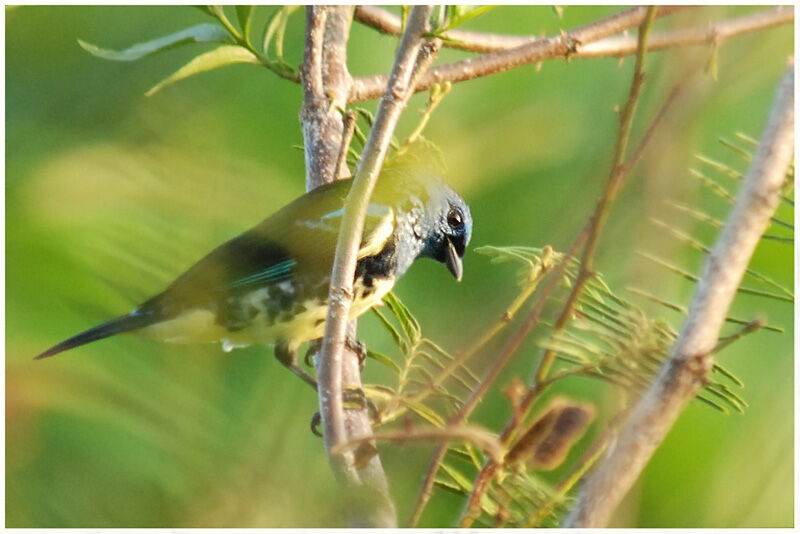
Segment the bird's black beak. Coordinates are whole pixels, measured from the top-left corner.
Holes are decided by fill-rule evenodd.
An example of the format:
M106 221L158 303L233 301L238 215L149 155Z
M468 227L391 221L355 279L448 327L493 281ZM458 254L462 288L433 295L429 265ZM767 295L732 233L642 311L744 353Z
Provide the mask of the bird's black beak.
M461 258L458 254L455 247L449 239L447 241L447 248L445 262L446 265L457 281L461 280L463 273L463 263Z

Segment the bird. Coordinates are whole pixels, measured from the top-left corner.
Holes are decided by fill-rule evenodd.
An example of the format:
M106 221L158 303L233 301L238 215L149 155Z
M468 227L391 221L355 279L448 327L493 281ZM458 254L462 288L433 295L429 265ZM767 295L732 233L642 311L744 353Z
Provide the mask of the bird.
M135 332L161 341L177 343L219 342L225 352L254 344L273 344L277 360L314 387L315 380L297 365L298 349L302 344L323 336L331 272L339 229L352 179L343 179L324 185L302 195L252 228L217 247L179 276L161 292L146 300L132 311L77 334L51 347L34 358L40 359L124 332ZM430 258L444 264L457 281L462 279L464 254L472 233L472 219L469 207L462 197L438 177L416 176L378 180L369 203L355 271L350 319L354 319L379 303L417 258Z

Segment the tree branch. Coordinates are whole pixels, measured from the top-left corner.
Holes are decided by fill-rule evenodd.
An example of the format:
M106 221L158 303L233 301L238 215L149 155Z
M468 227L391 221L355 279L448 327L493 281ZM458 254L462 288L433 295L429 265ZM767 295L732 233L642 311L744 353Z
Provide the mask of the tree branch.
M409 96L413 94L414 70L423 42L423 36L432 10L432 6L417 6L412 9L406 31L400 44L384 95L379 105L375 120L356 172L345 206L333 266L325 333L317 365L321 419L326 448L337 476L349 486L359 486L361 481L356 467L357 463L352 452L333 453L345 442L362 437L354 432L349 432L342 397L344 387L360 387L360 376L355 358L343 358L344 343L347 333L347 322L353 295L353 283L357 253L362 234L367 205L390 142L396 124ZM423 58L422 69L430 62ZM371 432L367 420L365 431ZM331 166L335 168L335 154Z
M304 139L306 178L306 189L310 190L335 179L333 164L336 160L341 132L341 117L336 113L328 113L329 106L323 81L323 52L327 14L327 8L320 6L309 6L306 11L306 35L303 61L300 68L301 82L304 98L300 116Z
M554 331L558 333L564 329L572 316L573 309L587 282L594 275L592 266L600 235L612 205L630 170L624 165L634 117L645 76L644 63L649 32L656 12L651 7L638 32L638 48L629 95L621 115L614 155L606 187L597 204L591 219L591 226L586 246L583 253L580 270L570 293L554 326ZM543 382L555 358L556 354L554 350L550 349L545 351L535 376L535 383Z
M783 25L790 24L794 21L794 13L792 7L780 6L775 8L761 11L713 24L656 33L651 36L648 42L648 52L657 51L673 48L708 45L717 45L728 39L741 35L760 31ZM634 37L619 36L607 38L587 45L572 57L579 58L621 57L635 53L636 49L636 41Z
M477 57L440 66L429 70L417 86L417 90L426 90L434 84L447 81L458 82L492 74L557 56L566 57L572 54L582 45L639 25L644 19L647 8L635 7L610 16L547 39L541 39L512 49L488 53ZM384 75L354 79L348 102L354 102L373 99L379 95L387 79ZM677 6L664 6L658 8L657 15L663 17L681 8Z
M476 32L453 29L448 31L443 36L445 41L442 46L475 52L489 52L509 49L535 41L537 37L516 36ZM401 31L401 21L399 17L389 11L376 6L368 5L358 5L355 10L354 19L383 33L390 35L399 35Z
M309 190L339 178L340 165L338 159L344 141L342 116L338 110L344 107L351 80L346 64L346 48L351 21L351 8L344 6L330 7L312 6L307 9L307 22L305 52L301 70L304 104L300 114L305 142L306 166L306 185ZM396 514L389 494L388 485L379 456L375 453L365 462L347 465L345 469L333 469L345 489L348 524L361 526L388 527L396 526ZM369 439L372 431L368 413L364 410L346 410L342 419L343 430L349 439ZM358 358L354 353L342 360L337 382L357 388L361 386ZM320 404L329 402L328 390L319 388ZM365 493L370 495L363 499Z
M567 299L553 327L554 332L558 333L565 328L572 316L574 306L577 302L588 280L593 276L592 265L600 234L610 209L630 169L624 162L635 112L644 81L644 62L649 34L657 11L651 6L640 26L637 38L637 55L629 95L622 113L615 146L615 150L605 190L598 201L595 210L581 234L587 240L581 260L581 267ZM461 526L467 526L480 514L480 503L483 495L494 476L498 466L489 460L481 470L477 478ZM528 411L539 394L544 390L548 373L555 357L554 350L546 350L541 359L534 378L534 384L526 393L520 404L519 410L523 415ZM500 436L504 443L509 443L513 439L518 427L523 423L524 417L513 417Z
M446 444L453 441L469 442L479 447L497 462L501 461L505 451L497 436L483 428L469 425L449 425L443 428L436 427L408 428L379 432L373 435L373 439L379 441L389 441L403 443L411 441L432 441ZM343 451L364 444L367 440L362 438L350 441L339 447Z
M432 68L417 87L418 91L429 89L434 83L465 81L541 61L564 58L573 59L619 57L634 54L637 48L636 36L607 37L638 24L642 21L643 8L634 8L575 29L565 34L545 39L517 37L451 30L446 36L466 44L465 49L475 43L474 50L491 52L480 56ZM794 15L792 7L777 7L714 24L657 33L649 38L647 52L687 46L716 45L730 38L792 23ZM355 15L362 22L394 34L394 29L399 26L399 18L378 8L359 5ZM377 98L386 79L384 75L356 78L347 102L353 103ZM661 16L675 12L676 6L662 6L656 15ZM443 46L460 47L452 41L444 41Z
M793 155L794 89L794 71L792 67L780 83L774 105L757 152L735 204L716 244L708 257L687 318L669 359L663 366L655 381L636 406L618 438L615 446L596 471L586 480L575 506L566 522L567 527L602 527L607 524L614 510L633 484L686 405L704 384L713 365L712 353L717 342L722 324L755 248L780 200L780 190Z

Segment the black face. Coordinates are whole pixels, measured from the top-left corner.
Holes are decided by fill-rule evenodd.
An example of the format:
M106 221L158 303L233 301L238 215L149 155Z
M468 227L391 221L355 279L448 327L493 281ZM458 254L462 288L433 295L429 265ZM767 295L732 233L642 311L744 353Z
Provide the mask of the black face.
M468 206L459 196L448 189L446 196L446 203L443 207L442 214L437 228L434 258L445 264L456 279L460 280L463 274L463 264L462 259L467 245L471 237L472 221Z

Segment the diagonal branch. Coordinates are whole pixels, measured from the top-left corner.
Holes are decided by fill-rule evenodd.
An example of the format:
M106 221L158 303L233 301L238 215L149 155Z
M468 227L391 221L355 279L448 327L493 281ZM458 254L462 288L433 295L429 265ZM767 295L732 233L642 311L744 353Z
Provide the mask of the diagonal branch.
M580 270L566 302L555 323L554 332L558 333L564 329L572 316L573 309L586 284L593 275L593 261L597 248L600 235L612 205L628 174L628 169L625 164L626 152L629 141L635 113L645 78L644 65L646 53L646 45L655 13L651 8L647 17L640 27L638 38L638 48L629 95L622 113L611 167L606 187L597 204L591 219L591 227L581 261ZM556 355L553 349L545 351L535 376L535 383L543 382L552 365Z
M787 6L778 7L753 13L714 24L656 33L651 36L647 48L648 52L680 47L717 44L722 41L739 35L763 30L793 22L794 18L793 10ZM446 32L444 46L451 48L483 53L506 50L534 42L540 37L497 34L454 29ZM618 36L599 40L582 47L569 57L573 59L609 57L619 57L635 54L637 46L636 36ZM391 35L400 35L401 18L384 9L374 6L365 5L356 7L354 19L383 33Z
M623 31L641 24L645 17L648 8L636 6L553 37L542 39L511 49L489 53L476 57L440 66L429 70L416 86L416 90L427 90L434 84L447 81L459 82L500 72L524 65L538 62L551 57L567 57L576 52L582 45ZM380 75L354 79L348 101L351 103L375 98L380 95L386 81L386 76ZM665 16L679 9L679 6L662 6L657 9L657 16Z
M625 159L635 112L644 81L644 63L649 33L656 14L655 8L649 8L645 18L640 26L637 38L637 55L629 95L622 113L612 162L606 187L596 206L595 210L579 237L585 238L586 243L581 260L581 267L566 302L560 312L553 329L556 334L565 328L572 316L574 306L592 275L592 265L600 234L612 205L631 168L625 165ZM479 515L481 499L495 475L498 465L489 459L480 471L473 488L462 525L467 526ZM520 404L520 413L525 414L546 386L546 378L555 357L554 350L546 350L541 359L536 372L533 387L529 388ZM523 418L513 417L500 436L505 444L512 440Z
M794 140L794 71L791 67L780 83L774 105L757 152L736 202L717 242L707 259L702 276L680 335L654 383L641 399L624 427L615 446L596 471L586 480L575 506L566 522L567 527L601 527L607 524L614 510L635 481L686 405L704 384L713 365L713 353L723 322L755 248L779 202L781 189L788 166L792 161Z
M794 13L792 7L780 6L775 8L760 11L717 23L656 33L652 35L648 42L648 52L664 50L673 48L708 45L715 46L731 38L780 26L790 24L794 21ZM636 37L618 36L597 41L581 48L573 57L580 58L619 57L633 54L636 50Z
M412 10L405 33L398 49L393 67L371 131L346 202L333 265L324 340L318 361L318 386L324 441L334 470L346 486L360 486L357 462L352 451L338 452L341 445L349 440L342 395L345 387L360 386L357 365L352 375L354 358L343 359L343 352L352 297L357 252L362 233L367 206L399 117L413 91L415 67L419 70L425 69L433 57L422 52L425 30L432 10L432 6L417 6Z
M306 160L306 185L309 190L340 177L339 154L344 143L342 115L338 110L344 107L351 80L346 64L346 49L351 21L351 8L344 6L328 7L310 6L307 10L306 46L301 72L304 101L300 115L304 136ZM342 470L335 471L340 480L344 478L345 504L349 525L391 527L396 525L396 515L380 459L376 453L363 462L348 465L346 471L350 477L341 477ZM349 439L369 439L373 432L367 411L351 409L343 413L344 429ZM361 387L358 357L350 353L343 359L340 376L343 383L356 388ZM361 498L363 493L369 493L369 498Z
M564 58L573 59L612 57L621 57L637 53L637 39L633 36L609 36L639 24L643 16L642 8L634 8L569 31L565 34L544 39L538 39L452 30L446 35L465 44L464 49L491 52L484 55L432 68L417 87L418 91L429 89L435 83L465 81L541 61ZM793 8L784 6L765 10L713 24L656 33L649 38L647 52L682 47L709 45L716 46L727 39L792 23L794 19ZM359 21L393 34L399 26L399 18L376 7L360 6L355 13ZM352 103L377 98L386 78L380 75L355 79L348 101ZM658 16L670 14L677 8L664 6L658 10ZM452 40L446 41L442 45L459 48L459 44Z

